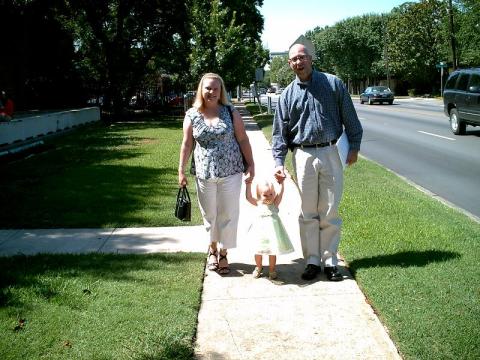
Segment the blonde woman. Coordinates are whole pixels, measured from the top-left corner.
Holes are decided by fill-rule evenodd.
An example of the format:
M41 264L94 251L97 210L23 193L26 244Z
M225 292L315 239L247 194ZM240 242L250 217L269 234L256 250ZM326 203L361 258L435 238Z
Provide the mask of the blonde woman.
M178 182L180 187L188 184L186 173L187 162L193 150L193 155L190 171L195 177L195 183L201 212L206 230L209 234L210 242L208 253L208 269L224 275L230 272L227 256L228 249L236 247L239 210L239 201L242 182L242 173L245 174L245 182L252 182L254 175L254 163L251 148L240 113L229 103L224 83L221 77L214 73L207 73L200 80L193 106L186 113L183 125L183 138L180 150L180 157L178 173Z

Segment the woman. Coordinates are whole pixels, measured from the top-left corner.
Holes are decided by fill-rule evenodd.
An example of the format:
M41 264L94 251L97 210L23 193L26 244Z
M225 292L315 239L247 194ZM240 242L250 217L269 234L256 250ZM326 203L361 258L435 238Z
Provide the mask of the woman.
M194 175L200 208L206 229L210 236L210 243L208 253L208 270L216 270L221 274L228 274L230 270L226 250L236 247L238 218L239 214L239 201L242 182L242 173L246 175L245 182L252 182L254 175L254 165L251 147L240 115L234 107L229 104L223 80L219 75L212 73L207 73L201 79L198 86L195 100L192 107L186 113L183 125L183 139L180 151L180 157L178 175L179 186L187 186L187 179L185 169L190 155L193 149L193 156L191 172Z

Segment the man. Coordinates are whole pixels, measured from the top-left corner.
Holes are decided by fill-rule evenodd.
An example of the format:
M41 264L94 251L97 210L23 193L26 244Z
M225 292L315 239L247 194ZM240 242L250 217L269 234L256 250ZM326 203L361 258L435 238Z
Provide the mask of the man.
M288 63L297 76L282 93L276 108L273 125L272 150L276 166L275 177L280 183L285 178L284 161L289 148L293 151L293 163L301 198L301 213L299 217L300 235L306 267L302 275L303 280L313 280L323 268L329 281L341 281L343 278L337 267L338 261L337 256L342 221L339 215L338 210L343 190L343 167L335 144L345 128L349 141L349 150L346 161L349 166L357 161L363 131L350 97L342 81L335 76L312 70L312 56L303 44L295 44L290 48Z

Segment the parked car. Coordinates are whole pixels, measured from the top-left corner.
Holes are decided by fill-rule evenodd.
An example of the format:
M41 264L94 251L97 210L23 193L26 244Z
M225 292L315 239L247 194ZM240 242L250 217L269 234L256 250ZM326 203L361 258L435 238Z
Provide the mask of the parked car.
M461 135L465 134L467 124L474 126L480 126L480 68L465 69L457 70L451 73L446 82L443 93L444 111L449 118L452 132L457 135Z
M360 103L368 102L369 105L371 105L375 102L393 104L394 99L394 95L392 91L388 87L384 86L371 86L366 88L364 92L360 94Z

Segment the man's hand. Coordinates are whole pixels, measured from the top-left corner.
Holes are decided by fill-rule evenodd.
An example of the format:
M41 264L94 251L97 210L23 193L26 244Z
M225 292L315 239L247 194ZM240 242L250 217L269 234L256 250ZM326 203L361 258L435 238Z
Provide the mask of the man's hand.
M354 150L350 150L347 156L346 163L349 166L353 165L356 161L357 163L358 155L358 151Z
M274 176L278 183L281 184L282 184L286 177L286 175L284 171L284 166L277 166L275 169L275 171Z

